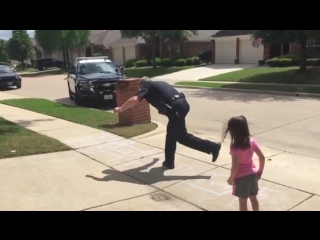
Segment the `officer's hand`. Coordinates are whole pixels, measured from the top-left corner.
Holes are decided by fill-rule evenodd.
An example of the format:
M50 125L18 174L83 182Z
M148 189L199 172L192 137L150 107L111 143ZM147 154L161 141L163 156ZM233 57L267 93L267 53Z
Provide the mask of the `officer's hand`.
M120 107L115 107L117 108L114 108L113 112L114 110L114 113L119 113L120 111Z

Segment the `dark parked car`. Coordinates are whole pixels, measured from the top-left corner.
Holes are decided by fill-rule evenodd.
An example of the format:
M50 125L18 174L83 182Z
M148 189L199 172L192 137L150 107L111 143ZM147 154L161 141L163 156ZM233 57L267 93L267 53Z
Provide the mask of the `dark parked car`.
M123 74L123 69L104 56L99 57L81 57L79 58L71 64L71 68L68 74L68 86L69 96L71 100L75 100L76 104L80 105L84 104L87 100L96 102L107 101L116 101L115 94L115 86L118 81L126 78Z
M0 63L0 88L5 88L13 86L16 86L17 89L21 88L22 79L21 78L16 72L15 70L6 65L1 65Z
M36 68L40 71L42 71L48 69L48 68L52 68L56 67L57 68L61 68L65 66L64 62L51 57L49 58L42 58L35 60L33 64L35 68Z

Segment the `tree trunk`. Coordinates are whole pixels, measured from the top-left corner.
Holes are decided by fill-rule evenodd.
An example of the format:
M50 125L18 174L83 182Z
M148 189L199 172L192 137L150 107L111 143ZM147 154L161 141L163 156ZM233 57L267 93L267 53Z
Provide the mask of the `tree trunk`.
M65 64L64 68L65 67L67 69L68 69L67 64L66 56L66 52L64 48L62 49L63 55L63 61Z
M70 65L69 54L69 50L68 49L64 52L66 52L66 58L67 68L68 70Z
M307 43L307 38L303 37L304 38L301 38L299 42L300 42L300 66L299 71L301 72L305 72L306 70L307 51L306 45Z
M153 69L156 69L156 53L157 43L157 39L155 36L152 40L152 63Z
M23 71L25 68L24 58L22 56L20 59Z

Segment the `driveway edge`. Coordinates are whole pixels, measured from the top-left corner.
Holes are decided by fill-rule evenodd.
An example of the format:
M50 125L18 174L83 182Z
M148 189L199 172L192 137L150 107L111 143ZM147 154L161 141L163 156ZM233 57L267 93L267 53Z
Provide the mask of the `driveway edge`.
M172 85L176 88L180 88L199 89L206 89L214 91L236 92L249 93L269 94L272 95L288 96L295 97L303 97L316 98L320 98L320 94L303 93L295 92L285 92L275 91L255 90L241 89L223 88L224 89L205 87L198 87L182 85Z

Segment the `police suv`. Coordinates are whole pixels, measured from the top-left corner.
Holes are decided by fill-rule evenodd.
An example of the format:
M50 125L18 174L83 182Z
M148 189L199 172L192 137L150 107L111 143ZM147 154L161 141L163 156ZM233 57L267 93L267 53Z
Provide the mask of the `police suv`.
M123 68L109 60L107 56L102 56L98 57L78 57L72 64L68 73L68 84L69 96L71 100L75 100L76 105L82 105L88 100L99 102L102 101L116 101L115 94L115 86L118 81L126 78L123 74Z

